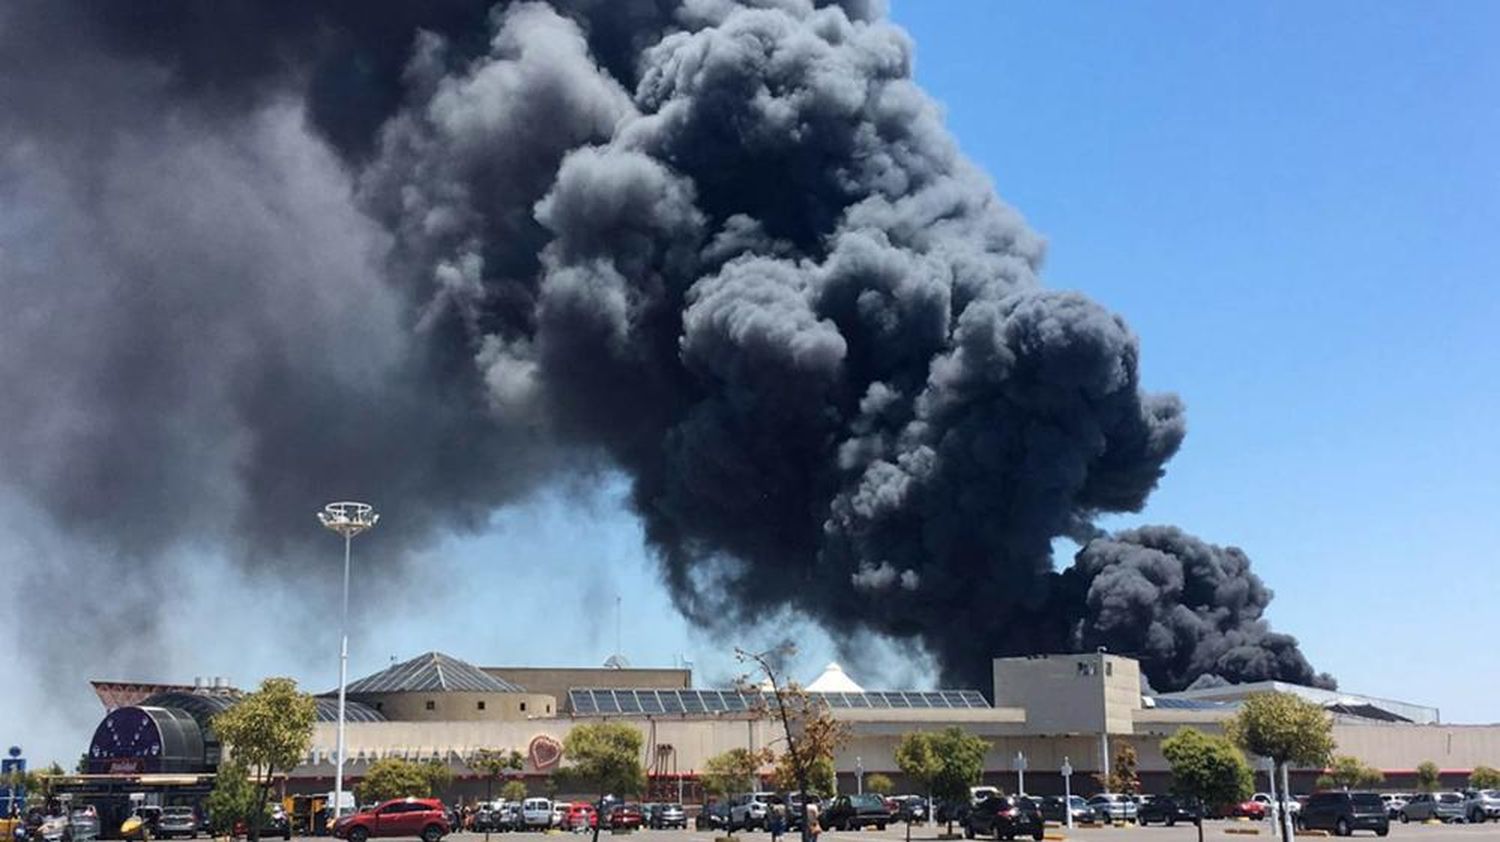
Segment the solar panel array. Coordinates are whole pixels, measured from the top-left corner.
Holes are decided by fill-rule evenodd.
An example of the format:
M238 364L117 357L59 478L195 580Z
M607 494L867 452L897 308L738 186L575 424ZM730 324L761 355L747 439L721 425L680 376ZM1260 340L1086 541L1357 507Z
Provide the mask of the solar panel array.
M570 689L569 704L574 714L599 715L705 714L743 712L756 703L756 694L730 690L663 689ZM882 709L905 708L939 709L946 708L990 708L989 704L977 690L942 690L938 691L884 691L811 693L834 708L871 708Z
M1155 707L1161 709L1200 710L1208 710L1221 709L1227 706L1225 702L1202 700L1157 697L1153 697Z

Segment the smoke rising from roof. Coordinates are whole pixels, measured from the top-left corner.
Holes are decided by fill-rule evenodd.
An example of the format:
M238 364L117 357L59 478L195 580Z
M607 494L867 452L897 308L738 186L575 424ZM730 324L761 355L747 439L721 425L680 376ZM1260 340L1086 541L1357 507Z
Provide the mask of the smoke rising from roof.
M167 550L213 546L253 569L295 569L316 534L288 529L331 497L366 496L402 515L383 524L388 566L443 533L481 529L490 512L543 485L603 468L623 469L667 589L684 616L715 629L791 607L847 641L872 632L919 641L953 682L985 688L991 656L1102 645L1142 654L1152 685L1167 691L1203 678L1319 680L1290 637L1269 632L1261 615L1270 596L1242 555L1164 528L1097 537L1096 515L1140 510L1186 433L1181 401L1141 388L1138 340L1121 319L1080 294L1041 287L1042 242L958 151L933 102L911 81L912 44L874 2L599 0L505 3L159 3L146 8L33 0L0 10L0 336L0 453L13 494L92 549L50 558L70 574L153 567ZM85 645L108 646L119 626L153 616L135 603L103 616ZM1051 545L1059 535L1090 541L1071 567L1056 573ZM23 559L30 576L59 573Z

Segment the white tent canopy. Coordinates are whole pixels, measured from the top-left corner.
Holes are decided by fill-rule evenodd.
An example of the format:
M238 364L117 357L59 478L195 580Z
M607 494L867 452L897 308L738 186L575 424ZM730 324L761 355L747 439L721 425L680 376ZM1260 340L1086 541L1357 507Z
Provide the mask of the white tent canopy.
M837 662L830 662L819 676L806 687L807 691L817 693L850 692L861 693L865 690L851 679Z

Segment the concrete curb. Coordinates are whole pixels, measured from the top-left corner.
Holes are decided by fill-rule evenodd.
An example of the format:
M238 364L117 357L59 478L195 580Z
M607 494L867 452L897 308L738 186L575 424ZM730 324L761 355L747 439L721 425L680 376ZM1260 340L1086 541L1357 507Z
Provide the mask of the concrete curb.
M1229 827L1224 829L1225 834L1240 835L1260 835L1260 829L1247 827Z
M1295 830L1294 836L1304 837L1327 838L1332 835L1329 831L1323 830Z

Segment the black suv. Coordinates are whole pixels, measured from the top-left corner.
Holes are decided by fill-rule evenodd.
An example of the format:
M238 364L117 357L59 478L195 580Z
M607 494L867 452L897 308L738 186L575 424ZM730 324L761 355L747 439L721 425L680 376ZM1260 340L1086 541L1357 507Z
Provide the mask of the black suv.
M1332 831L1335 835L1348 836L1355 830L1371 830L1383 838L1389 833L1389 818L1385 803L1378 794L1369 792L1348 792L1336 791L1313 793L1300 811L1298 818L1302 827L1311 830L1319 829Z
M1201 812L1195 802L1168 795L1159 795L1144 801L1137 808L1137 822L1144 826L1154 821L1170 827L1179 821L1195 823L1201 820Z
M1039 805L1033 798L1008 796L989 796L973 807L963 819L965 838L972 839L979 835L992 835L997 839L1012 839L1022 835L1029 835L1035 840L1042 840L1044 836L1044 822Z
M844 795L836 797L819 816L819 822L824 828L850 831L872 825L881 830L885 829L890 820L890 814L883 799L879 795L868 794Z

